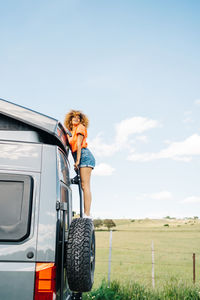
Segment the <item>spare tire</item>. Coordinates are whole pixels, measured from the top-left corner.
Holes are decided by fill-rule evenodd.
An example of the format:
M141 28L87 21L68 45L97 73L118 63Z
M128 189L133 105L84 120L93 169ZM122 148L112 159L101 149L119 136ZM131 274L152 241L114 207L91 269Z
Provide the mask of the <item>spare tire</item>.
M68 239L66 243L65 254L66 254L65 261L66 273L70 290L76 292L86 292L91 291L94 280L95 258L95 235L93 221L87 218L76 218L78 219L73 219L69 229Z

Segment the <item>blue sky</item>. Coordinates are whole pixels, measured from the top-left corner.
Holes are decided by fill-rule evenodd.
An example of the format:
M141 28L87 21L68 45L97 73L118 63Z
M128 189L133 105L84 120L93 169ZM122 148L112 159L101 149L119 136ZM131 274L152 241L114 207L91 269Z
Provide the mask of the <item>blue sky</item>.
M200 195L199 175L200 163L200 42L199 38L200 26L200 2L195 0L181 1L111 1L50 1L22 1L0 1L1 18L0 23L0 97L28 107L56 118L62 121L66 112L71 108L83 110L90 118L89 137L89 147L95 154L97 165L92 177L92 189L93 195L92 214L97 217L128 218L163 217L167 215L179 217L200 215L199 211ZM75 190L74 209L78 206L77 195Z

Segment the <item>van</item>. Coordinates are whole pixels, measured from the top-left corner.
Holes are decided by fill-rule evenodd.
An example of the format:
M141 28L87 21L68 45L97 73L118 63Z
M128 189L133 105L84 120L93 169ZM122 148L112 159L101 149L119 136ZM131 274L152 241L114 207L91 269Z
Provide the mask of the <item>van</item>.
M83 293L91 290L94 279L95 257L95 239L93 222L89 219L73 218L73 207L70 173L70 167L68 158L69 152L69 146L67 136L68 132L59 121L47 116L5 100L0 99L0 299L5 300L58 300L81 299Z

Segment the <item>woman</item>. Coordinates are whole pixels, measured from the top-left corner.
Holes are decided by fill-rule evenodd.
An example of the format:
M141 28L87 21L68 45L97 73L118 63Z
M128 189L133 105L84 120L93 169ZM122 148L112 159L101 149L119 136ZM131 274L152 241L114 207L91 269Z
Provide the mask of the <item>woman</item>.
M87 129L89 121L86 115L85 115L80 111L72 110L65 116L64 124L71 133L73 137L68 137L69 142L74 160L75 162L74 166L76 171L79 167L80 169L81 184L84 198L84 216L82 217L88 218L92 218L90 215L91 199L92 201L90 186L90 179L92 170L95 166L95 158L87 147L87 141L86 143L87 133Z

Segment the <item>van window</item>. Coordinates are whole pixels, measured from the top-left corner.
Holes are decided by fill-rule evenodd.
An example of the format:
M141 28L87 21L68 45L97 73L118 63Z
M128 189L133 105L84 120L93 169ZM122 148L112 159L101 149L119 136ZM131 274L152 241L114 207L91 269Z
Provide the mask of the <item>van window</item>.
M30 223L31 217L32 201L33 181L30 176L4 174L0 174L0 241L21 241L29 235L30 231Z
M59 179L66 184L70 184L69 181L69 164L67 160L67 159L63 153L59 150L58 153L58 165L59 175Z
M67 223L66 224L66 229L67 231L67 227L68 229L72 220L71 219L71 215L70 213L72 209L71 206L70 196L71 189L65 185L65 184L60 181L60 187L61 191L60 189L61 195L61 202L67 203L67 211L64 213L66 213L66 217L65 218Z

